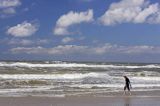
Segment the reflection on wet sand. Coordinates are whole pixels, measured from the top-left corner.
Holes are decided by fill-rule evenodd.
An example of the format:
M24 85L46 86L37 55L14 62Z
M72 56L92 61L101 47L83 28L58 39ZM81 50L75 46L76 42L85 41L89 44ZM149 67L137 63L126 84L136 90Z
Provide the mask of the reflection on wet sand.
M124 100L124 106L131 106L130 103L130 97L125 97Z

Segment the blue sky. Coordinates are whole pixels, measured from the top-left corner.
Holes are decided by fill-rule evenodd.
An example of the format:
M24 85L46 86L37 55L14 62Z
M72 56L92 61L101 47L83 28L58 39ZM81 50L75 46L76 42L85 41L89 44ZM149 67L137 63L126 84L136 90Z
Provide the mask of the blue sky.
M135 62L160 62L160 0L0 0L0 59L3 60L56 60L79 61L100 61Z

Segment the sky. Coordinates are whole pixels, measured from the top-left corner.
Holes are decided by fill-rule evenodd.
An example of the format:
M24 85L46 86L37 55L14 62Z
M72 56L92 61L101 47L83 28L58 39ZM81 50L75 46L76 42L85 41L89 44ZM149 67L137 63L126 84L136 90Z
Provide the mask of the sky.
M148 63L152 62L155 63L160 62L160 0L0 0L0 60L50 60L73 61L95 61L118 62L143 62Z

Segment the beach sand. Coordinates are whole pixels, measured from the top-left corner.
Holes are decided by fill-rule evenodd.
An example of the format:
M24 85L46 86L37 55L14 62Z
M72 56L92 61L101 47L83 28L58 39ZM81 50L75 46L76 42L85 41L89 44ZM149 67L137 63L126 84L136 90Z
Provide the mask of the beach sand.
M117 94L109 95L106 94L106 97L96 97L92 95L84 96L78 96L60 97L35 97L31 96L25 97L0 97L0 106L160 106L160 96L157 94L160 94L159 91L151 91L147 93L145 92L133 92L133 94L131 96L127 95L119 95L122 93ZM141 95L142 94L144 95Z
M160 97L89 97L91 98L85 97L76 97L60 98L36 97L4 97L0 98L0 106L159 106L160 104Z

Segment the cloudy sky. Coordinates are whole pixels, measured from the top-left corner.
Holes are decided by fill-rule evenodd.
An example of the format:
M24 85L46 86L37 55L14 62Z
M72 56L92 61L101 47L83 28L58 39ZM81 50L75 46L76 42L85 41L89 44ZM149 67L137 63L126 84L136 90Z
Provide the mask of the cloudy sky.
M160 0L0 0L0 60L57 60L80 61L101 61L134 62L160 62Z

